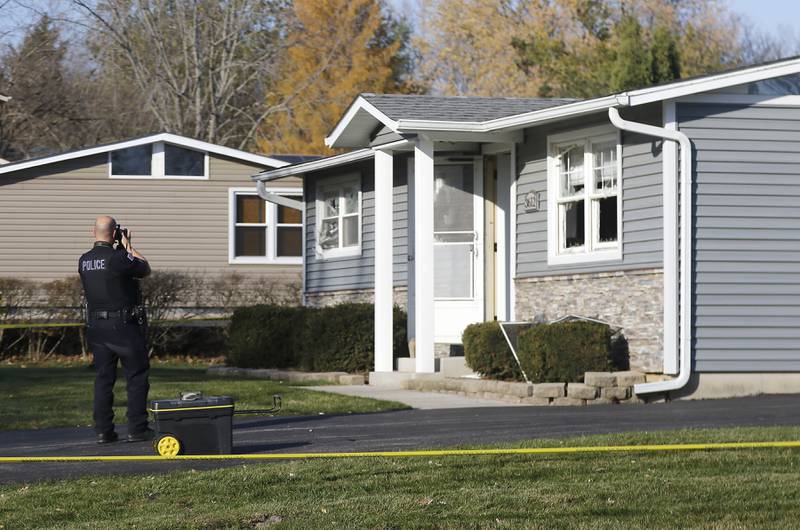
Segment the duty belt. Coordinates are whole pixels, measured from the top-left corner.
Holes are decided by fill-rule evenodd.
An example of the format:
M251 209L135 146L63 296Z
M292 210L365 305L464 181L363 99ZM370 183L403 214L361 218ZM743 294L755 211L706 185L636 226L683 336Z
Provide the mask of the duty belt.
M113 319L120 318L129 314L130 314L130 310L121 310L109 311L105 310L91 311L90 316L91 319L100 320Z

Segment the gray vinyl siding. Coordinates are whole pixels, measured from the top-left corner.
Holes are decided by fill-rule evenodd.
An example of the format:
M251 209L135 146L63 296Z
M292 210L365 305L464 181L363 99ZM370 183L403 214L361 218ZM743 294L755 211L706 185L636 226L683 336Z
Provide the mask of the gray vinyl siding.
M370 147L381 145L397 141L404 138L384 125L371 136Z
M305 179L306 221L306 293L374 288L374 162L370 160L365 162L343 166L330 170L307 174ZM316 252L316 187L328 180L357 172L361 178L362 200L362 247L360 256L323 259L318 258ZM408 256L407 233L408 212L407 201L407 161L406 157L396 156L394 168L393 206L393 274L395 286L405 286L407 281Z
M518 146L517 167L519 172L517 190L517 277L522 278L566 274L662 267L663 234L661 141L622 131L622 237L623 247L622 260L587 264L547 266L547 135L608 124L607 115L602 115L561 122L556 125L525 129L524 143ZM662 126L660 105L637 110L623 110L623 117L640 122ZM539 212L526 212L524 208L525 195L531 191L539 192L542 201Z
M679 104L678 111L680 130L692 138L695 153L694 284L693 308L695 369L700 372L739 372L800 371L800 214L800 109L721 105Z
M228 263L228 225L229 187L255 188L250 176L266 168L212 155L209 159L210 180L135 180L109 179L106 153L0 175L0 277L15 277L46 281L75 275L77 257L92 246L90 231L96 215L109 214L133 231L135 246L149 259L155 271L171 270L213 275L235 271L247 277L271 277L277 280L300 282L301 265L232 265ZM271 184L280 187L300 187L300 180L293 178Z

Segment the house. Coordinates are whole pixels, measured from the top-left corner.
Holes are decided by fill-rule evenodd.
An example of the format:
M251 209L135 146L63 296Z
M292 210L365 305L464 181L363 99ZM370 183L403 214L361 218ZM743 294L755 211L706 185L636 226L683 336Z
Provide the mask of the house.
M648 373L648 382L635 387L636 394L704 397L773 392L800 392L800 99L800 59L795 58L582 101L363 94L352 103L326 141L330 147L350 151L332 157L264 171L253 177L262 188L287 177L303 177L305 233L303 280L306 304L322 305L346 301L375 301L375 371L370 381L394 385L399 379L434 372L458 350L461 332L468 323L489 320L512 321L580 315L600 318L622 328L629 345L631 367ZM407 307L413 357L392 365L392 303Z
M91 229L96 215L109 214L132 230L134 243L151 262L155 271L178 271L212 277L235 272L248 281L267 279L281 285L300 284L302 214L261 200L250 177L253 173L308 159L290 156L289 161L246 152L171 134L153 135L0 166L0 276L28 279L43 282L76 275L76 258L91 246ZM300 180L291 178L269 184L271 191L300 198L302 192Z

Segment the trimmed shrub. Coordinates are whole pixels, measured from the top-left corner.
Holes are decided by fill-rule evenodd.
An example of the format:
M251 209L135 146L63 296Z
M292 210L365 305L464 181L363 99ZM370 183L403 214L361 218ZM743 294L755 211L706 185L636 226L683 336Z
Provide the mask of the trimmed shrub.
M303 339L301 345L303 361L302 366L310 371L343 371L351 373L366 373L374 368L374 304L356 303L346 303L332 306L306 310L306 314ZM395 307L393 322L394 349L393 358L407 354L406 324L407 316L401 309Z
M462 337L466 363L474 371L485 377L493 379L523 381L523 376L503 334L498 321L470 324L464 331Z
M229 330L229 350L228 364L245 368L295 368L312 371L343 371L353 373L370 371L374 365L374 306L370 304L347 304L319 308L293 307L266 305L236 309ZM394 357L408 355L406 330L407 316L401 309L394 308Z
M586 371L606 371L612 369L611 329L606 325L592 322L579 321L550 324L541 324L533 326L521 332L518 341L518 355L523 369L533 383L550 382L580 382Z
M296 352L303 325L303 308L272 305L259 305L245 308L239 308L234 311L229 329L229 347L228 358L229 364L244 368L283 368L294 367L298 364Z

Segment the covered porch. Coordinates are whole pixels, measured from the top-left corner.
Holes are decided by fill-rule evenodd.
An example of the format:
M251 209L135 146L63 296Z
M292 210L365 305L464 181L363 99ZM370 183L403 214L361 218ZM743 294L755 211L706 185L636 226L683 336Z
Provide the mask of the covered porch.
M465 373L461 335L465 327L474 322L513 319L512 251L514 238L510 223L515 214L515 138L510 135L502 138L478 135L456 137L440 135L418 135L374 148L374 250L375 370L370 379L373 384L392 384L418 374L446 373L451 376ZM394 252L395 212L393 184L396 156L407 157L407 255L408 334L410 358L393 359Z

